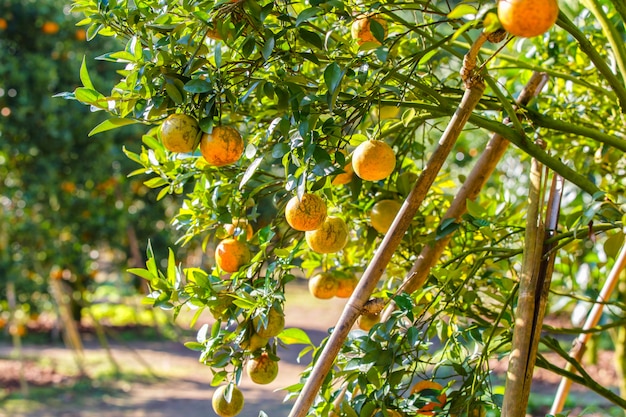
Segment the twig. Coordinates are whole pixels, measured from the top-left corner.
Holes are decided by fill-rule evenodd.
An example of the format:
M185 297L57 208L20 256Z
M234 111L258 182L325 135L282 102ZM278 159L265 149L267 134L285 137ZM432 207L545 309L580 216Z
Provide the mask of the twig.
M575 361L580 362L584 353L586 345L592 334L589 330L595 327L601 318L605 302L609 299L619 280L619 276L626 266L626 245L624 245L621 250L598 297L596 302L590 312L577 339L575 340L573 348L570 354ZM563 407L571 386L573 380L563 377L558 388L550 413L556 414L562 411ZM566 370L573 373L572 364L568 363Z

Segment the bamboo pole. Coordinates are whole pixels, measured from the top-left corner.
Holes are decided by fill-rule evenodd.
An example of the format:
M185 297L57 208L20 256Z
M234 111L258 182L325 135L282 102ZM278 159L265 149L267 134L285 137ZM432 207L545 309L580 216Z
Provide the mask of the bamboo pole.
M432 184L473 111L484 93L485 85L481 77L472 72L464 74L466 89L460 104L442 135L438 144L397 215L389 230L361 278L358 285L346 305L327 343L324 347L308 378L292 408L289 417L302 417L306 416L342 345L381 277L394 252L399 245L415 214L419 208ZM482 33L473 44L464 61L464 67L474 64L466 61L476 58L477 52L487 39L486 34Z
M487 144L485 150L481 155L443 217L442 222L452 218L458 221L467 209L467 200L475 200L507 149L510 142L500 134L494 133ZM400 290L410 294L422 287L431 270L440 258L452 238L453 234L449 234L423 248L401 287ZM546 73L534 72L517 99L518 105L523 106L527 105L531 99L539 94L548 79ZM396 306L392 302L383 314L382 321L386 320Z
M570 355L576 362L580 362L584 353L586 345L592 334L591 330L598 324L603 312L604 304L609 298L617 285L621 273L626 267L626 245L624 245L621 250L615 263L612 268L606 281L599 295L584 324L581 332L575 341ZM555 414L561 412L573 381L563 377L558 388L550 413ZM569 362L565 370L573 372L575 371L572 365Z
M526 231L518 300L511 352L509 358L509 364L506 376L505 392L501 417L525 417L537 354L543 320L547 302L555 258L552 244L547 242L556 232L558 221L563 184L563 178L557 175L553 177L552 185L547 209L545 226L538 207L543 203L542 190L542 166L533 158L530 179L529 206L527 217Z

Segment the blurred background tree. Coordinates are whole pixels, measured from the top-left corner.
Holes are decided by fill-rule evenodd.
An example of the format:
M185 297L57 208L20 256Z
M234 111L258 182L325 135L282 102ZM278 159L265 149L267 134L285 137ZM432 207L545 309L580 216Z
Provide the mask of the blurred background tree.
M122 133L88 136L89 131L105 117L76 102L53 97L57 93L74 89L79 81L78 69L84 56L91 61L100 51L112 49L113 39L98 39L87 44L85 31L75 25L80 16L70 14L68 0L29 1L1 0L0 6L0 155L0 297L0 317L6 324L10 315L6 289L13 287L16 307L15 326L23 327L30 317L55 305L49 291L49 279L61 280L70 296L74 318L79 319L88 293L96 297L112 285L118 294L133 294L141 284L128 275L119 275L127 266L141 264L147 240L160 241L167 232L163 214L168 199L157 203L149 190L139 181L128 180L126 176L135 165L122 154L122 143L131 150L140 144L140 134L131 128ZM111 79L116 67L105 65L93 67L93 79L97 83L105 78ZM95 292L96 280L101 289Z

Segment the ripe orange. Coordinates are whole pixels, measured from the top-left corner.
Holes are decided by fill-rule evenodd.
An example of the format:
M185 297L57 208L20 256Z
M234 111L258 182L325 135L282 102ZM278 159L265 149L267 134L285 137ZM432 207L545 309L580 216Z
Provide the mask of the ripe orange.
M301 231L309 231L314 230L320 227L326 218L327 212L326 204L322 198L314 194L309 193L305 193L300 200L297 196L292 197L288 202L285 209L285 216L288 223L293 229Z
M5 18L0 18L0 30L6 30L8 28L8 24Z
M497 7L497 14L503 28L512 35L528 38L540 35L548 31L555 23L558 17L559 11L557 0L499 0Z
M232 273L237 271L244 265L250 262L251 256L249 249L245 243L233 238L228 238L221 241L216 248L215 253L215 259L217 264L223 271Z
M370 212L370 221L373 228L382 234L386 234L394 220L401 207L401 203L395 200L384 199L386 200L381 200L374 204Z
M267 322L264 324L257 315L253 320L254 328L259 336L266 338L271 338L277 336L284 328L285 323L285 319L284 314L272 307L269 311L266 318Z
M380 314L376 314L364 312L359 317L357 321L357 326L361 329L365 331L369 331L374 325L380 322Z
M172 152L188 153L194 151L198 144L200 129L196 119L186 114L175 113L168 116L162 124L160 130L161 140L165 148Z
M230 401L226 398L226 391L229 385L222 385L215 390L212 399L212 406L216 414L221 417L233 417L237 415L242 411L244 404L244 396L237 386L233 385L232 388L232 393Z
M357 146L353 153L352 164L354 171L361 179L368 181L378 181L386 178L392 173L395 168L396 162L396 157L392 147L380 140L369 140L363 142Z
M428 403L418 410L418 415L427 416L431 416L435 414L435 408L441 408L446 404L447 400L446 393L442 392L444 387L440 384L436 382L428 380L423 380L418 382L412 387L410 395L418 394L425 390L433 390L438 393L437 397L437 401L428 402Z
M341 185L346 184L351 182L354 174L354 171L352 167L352 164L349 160L343 168L344 172L336 175L331 182L332 185Z
M79 29L75 31L75 39L79 41L85 41L87 37L86 31L83 29Z
M338 286L338 282L332 273L327 272L323 272L315 275L308 280L308 287L311 294L315 297L321 299L329 299L333 297L337 294Z
M276 378L278 374L278 362L277 362L270 358L268 354L265 352L257 357L249 359L246 366L246 370L251 380L255 383L264 385L273 382Z
M239 160L244 150L244 142L239 132L235 129L229 126L215 126L211 133L203 133L200 143L200 150L205 160L211 165L218 167L235 163Z
M254 352L266 346L269 342L269 338L259 336L256 332L253 332L247 340L245 340L241 343L241 347L246 350L250 352Z
M233 223L226 224L223 226L229 237L237 237L240 235L245 233L247 241L251 240L254 234L254 231L252 227L249 223L247 219L243 219L233 219Z
M343 249L349 240L349 231L347 225L343 219L335 216L329 216L318 229L305 232L305 238L309 248L318 253L334 253Z
M340 298L348 298L351 296L359 282L358 278L353 274L347 273L349 274L339 274L336 278L338 285L337 292L336 296Z
M60 28L59 24L55 22L51 21L46 21L42 26L42 33L50 35L55 34L59 32Z
M371 30L370 24L372 20L376 21L382 26L384 33L385 38L387 34L387 22L383 19L377 16L361 15L356 18L353 22L351 28L351 34L352 38L356 40L358 45L362 45L363 43L370 42L380 44L379 40L375 38Z

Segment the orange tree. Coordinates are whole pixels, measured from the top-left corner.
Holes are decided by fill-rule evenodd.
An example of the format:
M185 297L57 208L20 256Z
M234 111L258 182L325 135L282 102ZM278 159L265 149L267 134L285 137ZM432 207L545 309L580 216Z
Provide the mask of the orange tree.
M248 0L214 1L115 1L75 0L73 10L84 13L88 38L115 36L125 45L100 57L124 66L109 93L98 90L92 81L89 61L80 67L82 85L69 96L112 115L94 129L103 132L132 123L145 127L141 152L124 150L146 185L158 190L157 199L174 196L181 207L170 221L182 234L163 269L150 248L146 268L131 269L151 284L153 305L178 310L185 307L210 310L217 321L201 327L196 341L187 343L213 371L213 384L239 384L246 360L268 353L275 360L281 344L304 343L315 359L298 384L287 389L297 400L291 415L414 415L418 412L480 415L486 409L495 414L502 405L502 390L489 376L490 359L510 354L523 271L519 266L532 220L527 221L531 158L566 181L559 222L548 234L551 251L558 259L552 275L553 303L563 308L575 304L582 290L576 278L583 265L592 265L599 281L585 289L594 292L610 269L622 243L624 136L626 54L620 33L626 13L620 1L586 0L592 14L576 2L563 2L556 26L531 39L505 36L500 29L494 1L469 1L452 8L449 2L340 1L281 2ZM302 331L284 328L285 288L300 275L307 277L319 271L364 275L333 333L323 346L313 346ZM385 235L371 225L371 208L380 200L406 201ZM207 254L200 264L183 264L185 245L201 243ZM368 330L348 332L360 313L383 319ZM623 407L624 401L585 376L578 380ZM410 389L416 380L438 379L445 392ZM184 129L171 136L171 115L186 115ZM542 342L559 353L565 353L549 336ZM188 152L167 145L175 136ZM623 320L623 311L616 304L614 324ZM527 81L533 90L516 99ZM531 2L531 14L542 2ZM491 131L496 139L485 144ZM344 223L349 232L344 243Z
M2 300L6 300L6 284L14 282L18 302L33 313L50 306L48 279L60 279L67 283L78 300L86 288L94 289L93 277L103 262L100 251L104 249L129 255L128 233L131 226L141 238L143 248L147 236L158 237L152 213L162 216L162 209L153 209L154 203L145 204L147 188L135 181L135 193L125 175L132 165L122 153L121 144L127 136L111 135L94 140L87 133L103 118L78 103L53 98L53 95L75 87L77 83L78 66L85 55L94 57L98 48L110 49L114 43L107 39L87 45L85 30L76 27L77 15L69 13L67 2L54 0L41 2L2 0L0 34L0 110L0 273ZM107 73L112 76L114 68L102 66L94 71L94 77ZM81 303L75 303L75 315L79 319ZM3 301L1 310L7 309Z

